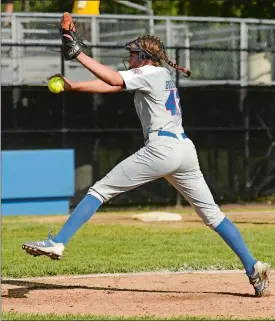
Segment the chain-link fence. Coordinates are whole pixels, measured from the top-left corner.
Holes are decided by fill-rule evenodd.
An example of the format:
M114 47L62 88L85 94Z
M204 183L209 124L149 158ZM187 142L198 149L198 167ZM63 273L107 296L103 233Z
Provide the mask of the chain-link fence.
M190 67L192 71L192 79L186 80L179 72L173 71L180 92L184 125L187 135L194 141L197 148L203 173L217 201L235 201L239 198L250 199L275 194L275 34L275 21L229 19L119 16L78 16L82 34L88 45L87 54L116 69L125 69L121 59L125 56L124 44L137 36L151 32L160 37L166 45L168 55L180 65ZM45 86L50 75L60 72L72 80L92 80L92 75L77 62L71 61L65 63L60 52L60 38L57 27L52 25L59 23L61 14L13 14L10 28L2 28L1 62L2 66L2 149L74 148L76 155L76 195L72 202L73 206L86 193L89 186L102 177L114 166L144 144L139 121L134 111L132 94L124 93L106 95L75 93L66 93L62 95L52 95ZM109 203L118 205L135 204L178 204L183 201L172 187L165 180L160 180L119 196Z
M4 86L2 90L2 150L71 148L75 149L76 173L76 195L72 202L74 204L83 197L91 185L102 177L118 163L142 147L144 143L139 120L135 113L132 93L125 92L105 95L70 92L57 96L50 93L46 87L16 87ZM204 175L217 201L231 202L240 199L253 199L275 194L275 87L251 87L243 88L231 86L224 87L216 86L214 87L189 87L180 89L181 104L183 111L183 123L186 133L195 143ZM164 180L159 180L113 199L109 204L125 205L174 204L182 202L175 190Z
M126 55L124 48L125 43L143 34L153 33L161 38L166 45L169 58L176 61L181 65L192 68L192 79L186 81L180 74L179 85L223 84L239 84L243 86L250 84L275 84L275 20L238 19L218 18L134 16L101 15L99 16L75 16L79 25L81 34L90 48L86 51L99 61L116 69L125 69L121 59ZM10 28L2 28L1 32L2 40L2 84L16 84L41 85L47 83L47 76L61 70L61 56L53 50L60 50L60 39L58 27L62 14L40 14L36 13L26 14L15 13L11 17L1 13L2 20L11 18ZM91 77L77 62L71 61L65 64L64 69L67 76L73 79L86 79Z

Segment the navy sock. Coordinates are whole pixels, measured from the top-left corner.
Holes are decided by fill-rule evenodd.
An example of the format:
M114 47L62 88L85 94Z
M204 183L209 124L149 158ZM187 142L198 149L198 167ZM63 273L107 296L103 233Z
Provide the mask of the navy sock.
M245 269L247 274L249 275L253 274L254 270L254 265L256 262L255 258L251 255L246 245L242 236L237 228L229 219L225 217L221 223L214 229L223 239L237 255L241 261Z
M84 223L88 221L97 210L100 206L103 203L95 197L91 195L87 195L78 205L68 219L60 231L52 240L57 243L63 243L65 246L69 240L78 230Z

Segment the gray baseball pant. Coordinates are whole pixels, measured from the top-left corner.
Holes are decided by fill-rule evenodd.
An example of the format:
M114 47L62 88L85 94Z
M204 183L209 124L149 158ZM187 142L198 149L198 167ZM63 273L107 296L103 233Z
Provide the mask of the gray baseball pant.
M215 202L202 174L199 164L196 150L192 141L188 138L184 138L179 134L177 138L169 137L157 136L157 132L150 135L146 145L135 153L118 164L104 177L90 188L88 193L96 197L103 202L106 202L117 195L157 179L163 177L176 188L183 197L187 200L206 225L214 229L221 223L225 216L218 206Z

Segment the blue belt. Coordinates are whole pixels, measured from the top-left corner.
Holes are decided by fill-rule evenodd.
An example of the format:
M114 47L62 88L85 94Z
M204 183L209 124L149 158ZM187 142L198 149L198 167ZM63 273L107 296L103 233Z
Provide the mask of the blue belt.
M172 137L177 139L178 138L177 135L171 132L167 131L159 131L158 134L158 136L165 136ZM185 133L181 133L181 135L183 138L184 139L188 138L187 137Z

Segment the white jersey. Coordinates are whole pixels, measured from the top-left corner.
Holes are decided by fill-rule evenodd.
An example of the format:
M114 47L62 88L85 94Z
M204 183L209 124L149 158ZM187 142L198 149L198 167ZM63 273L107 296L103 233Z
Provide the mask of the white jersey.
M119 71L124 80L127 90L135 91L135 97L134 101L136 110L141 122L144 137L146 142L150 133L161 130L179 134L183 132L181 110L179 94L171 75L171 72L166 67L156 67L151 65L147 65L142 67L133 69L126 71Z

